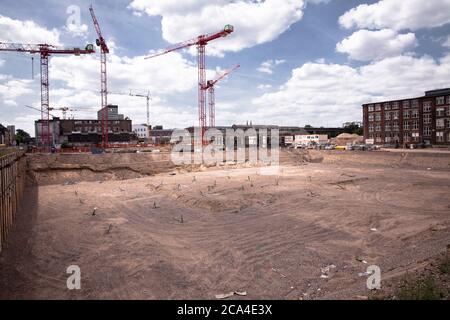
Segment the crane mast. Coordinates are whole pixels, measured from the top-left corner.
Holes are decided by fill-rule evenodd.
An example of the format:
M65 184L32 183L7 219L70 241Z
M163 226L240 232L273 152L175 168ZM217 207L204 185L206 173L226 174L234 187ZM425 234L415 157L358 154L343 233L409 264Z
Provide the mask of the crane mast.
M96 16L92 4L89 8L90 12L93 22L98 38L96 42L97 46L99 46L101 50L100 55L101 59L101 109L102 137L102 145L105 149L108 145L108 137L109 133L108 122L108 110L107 108L108 104L107 73L107 54L109 54L109 49L103 36L101 30L100 25Z
M205 88L208 92L209 104L209 126L211 127L215 127L216 123L215 122L215 85L233 72L241 66L238 64L232 68L227 70L222 74L220 76L213 80L209 80L206 84Z

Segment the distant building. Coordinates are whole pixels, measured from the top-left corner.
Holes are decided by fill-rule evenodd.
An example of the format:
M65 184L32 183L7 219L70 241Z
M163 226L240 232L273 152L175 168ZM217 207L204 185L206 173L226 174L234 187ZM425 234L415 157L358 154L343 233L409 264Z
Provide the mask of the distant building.
M0 124L0 145L9 145L11 140L10 137L10 133L8 129L9 128L7 128Z
M124 120L124 115L118 113L118 106L116 105L109 105L105 108L107 108L107 119L110 120ZM105 109L101 109L97 114L97 118L98 120L102 120L103 118L103 110Z
M7 126L7 128L10 134L10 142L12 145L15 141L16 139L16 130L14 125L9 125L11 126Z
M96 145L102 143L102 123L101 119L96 120L88 119L71 119L67 120L54 117L50 122L50 133L53 146L54 145L70 144L76 146ZM118 106L108 106L110 109L108 124L108 143L128 143L138 140L132 130L132 121L129 119L124 119L123 115L118 115ZM43 142L39 140L41 136L43 120L39 120L35 122L36 145L42 145Z
M165 144L169 144L174 130L172 129L164 129L163 126L157 125L159 126L154 126L150 131L150 142L157 145Z
M397 144L402 146L406 146L410 144L425 143L436 145L450 145L450 88L430 91L426 91L425 96L415 98L411 98L366 104L363 105L363 112L364 134L365 139L374 140L375 144L381 145L386 144Z
M313 135L295 135L294 142L295 144L306 145L313 142L319 144L325 144L329 142L328 136L326 135L317 135L311 134Z
M139 139L148 140L150 137L150 129L146 124L143 124L139 125L134 125L132 126L132 130L136 135Z

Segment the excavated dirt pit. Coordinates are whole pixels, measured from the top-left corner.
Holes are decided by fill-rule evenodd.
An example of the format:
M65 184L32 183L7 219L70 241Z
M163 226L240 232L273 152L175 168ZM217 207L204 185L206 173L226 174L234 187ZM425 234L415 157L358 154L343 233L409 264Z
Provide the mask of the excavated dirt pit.
M164 163L166 155L128 155L120 161L107 155L88 162L89 155L62 159L30 158L31 180L40 184L27 189L27 201L19 212L7 246L0 256L0 299L214 299L215 295L236 291L247 291L247 296L238 299L358 299L368 295L364 273L369 265L380 266L382 274L382 283L412 270L426 266L427 261L445 250L450 241L450 171L444 165L447 158L432 167L417 163L413 166L403 164L386 155L392 161L384 166L378 163L382 156L372 153L358 154L340 157L335 153L311 153L283 152L279 171L269 174L261 168L178 168ZM66 268L77 264L81 269L81 290L69 291L66 286ZM137 176L119 175L115 170L130 169ZM83 173L90 177L83 182Z

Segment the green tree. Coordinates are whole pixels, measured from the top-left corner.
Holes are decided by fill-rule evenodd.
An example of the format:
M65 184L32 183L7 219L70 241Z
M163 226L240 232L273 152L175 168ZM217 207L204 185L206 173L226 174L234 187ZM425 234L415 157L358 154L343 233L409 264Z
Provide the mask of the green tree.
M28 133L21 129L17 129L16 134L16 141L18 145L25 143L26 139L29 139L30 137L30 135Z
M344 127L344 132L347 133L352 134L363 135L363 127L362 127L355 123L348 125Z

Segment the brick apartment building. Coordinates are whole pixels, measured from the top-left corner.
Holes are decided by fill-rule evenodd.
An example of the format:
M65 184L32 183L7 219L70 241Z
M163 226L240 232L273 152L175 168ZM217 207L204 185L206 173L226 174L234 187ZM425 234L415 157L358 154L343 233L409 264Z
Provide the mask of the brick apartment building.
M363 115L364 135L365 139L374 139L376 145L393 144L397 144L401 146L406 146L413 144L425 143L435 145L450 145L450 88L448 89L435 90L425 92L425 96L414 98L366 104L363 105Z

